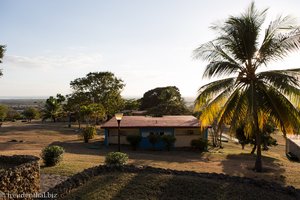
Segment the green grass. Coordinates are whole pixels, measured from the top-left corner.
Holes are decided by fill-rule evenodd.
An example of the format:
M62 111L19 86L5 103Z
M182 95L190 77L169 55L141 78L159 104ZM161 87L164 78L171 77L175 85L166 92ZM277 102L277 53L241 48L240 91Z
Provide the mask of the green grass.
M284 199L296 199L296 197L291 196L277 192L264 190L252 185L240 184L218 180L219 181L198 177L177 175L157 174L148 172L142 173L113 172L92 178L89 182L73 191L73 192L64 198L65 200L78 199L87 199L91 200L102 199L126 199L130 200L143 199L172 199L176 200L193 199L211 199L224 200L228 199L235 200L244 199L242 200L259 199L269 200Z

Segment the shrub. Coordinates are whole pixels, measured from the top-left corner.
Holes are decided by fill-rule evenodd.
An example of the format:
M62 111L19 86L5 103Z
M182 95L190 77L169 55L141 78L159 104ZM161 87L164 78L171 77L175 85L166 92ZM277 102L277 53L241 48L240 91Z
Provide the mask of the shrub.
M148 137L149 142L152 144L152 145L154 149L155 144L159 142L160 138L161 138L160 135L154 134L150 134Z
M193 139L191 142L191 146L194 148L202 151L207 150L208 142L209 141L201 138L198 139Z
M140 135L128 135L126 138L128 142L129 142L133 149L134 150L136 150L142 138Z
M122 166L126 164L128 160L128 155L126 153L116 152L111 152L107 154L105 158L105 164L109 166L114 166L118 167Z
M89 126L85 127L81 133L81 137L83 138L85 143L88 143L90 139L93 139L96 134L96 127L94 126Z
M62 160L63 156L64 150L63 148L59 146L53 145L54 146L49 146L44 148L42 151L41 156L45 165L48 166L54 166L60 162Z
M176 140L176 138L174 136L170 135L163 135L161 138L165 145L168 151L169 151L174 144Z

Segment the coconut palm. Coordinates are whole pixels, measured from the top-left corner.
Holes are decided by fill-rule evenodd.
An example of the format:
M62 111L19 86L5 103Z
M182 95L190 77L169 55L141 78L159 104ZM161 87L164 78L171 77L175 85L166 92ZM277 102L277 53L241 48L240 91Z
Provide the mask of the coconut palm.
M238 16L231 16L223 23L219 25L214 25L210 28L218 33L218 37L211 41L202 45L194 50L195 57L208 61L203 77L208 78L222 77L220 80L214 81L201 87L195 102L196 107L202 111L200 119L203 126L208 125L217 119L218 129L223 124L230 124L230 131L234 132L238 126L244 125L244 132L249 135L255 134L257 147L257 153L255 165L255 170L259 172L262 171L261 151L261 136L262 130L268 118L272 118L284 133L294 133L298 130L300 122L300 118L296 103L299 103L300 93L299 86L300 68L294 69L263 71L260 68L267 67L270 62L282 59L289 53L299 49L300 34L299 27L295 25L295 20L288 16L284 17L280 16L269 24L260 38L260 32L265 21L267 9L263 10L257 10L253 2L244 13Z

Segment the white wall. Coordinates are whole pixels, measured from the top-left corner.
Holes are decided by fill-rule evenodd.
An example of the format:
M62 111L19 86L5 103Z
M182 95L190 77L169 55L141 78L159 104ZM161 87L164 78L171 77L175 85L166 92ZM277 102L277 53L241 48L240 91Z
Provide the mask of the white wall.
M190 144L193 139L199 139L201 136L203 139L204 135L202 134L201 133L200 128L175 128L174 133L174 134L176 138L175 147L190 147Z

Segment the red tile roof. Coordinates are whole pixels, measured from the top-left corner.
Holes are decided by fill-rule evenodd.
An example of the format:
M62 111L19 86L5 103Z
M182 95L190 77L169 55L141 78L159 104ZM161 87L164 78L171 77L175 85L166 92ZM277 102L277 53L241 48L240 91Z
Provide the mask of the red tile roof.
M170 127L177 128L175 127L186 128L195 128L200 127L199 120L193 116L189 115L177 115L175 116L151 117L145 116L123 116L120 127L125 128L130 128L151 127ZM117 121L114 117L100 127L103 128L117 128L118 126Z

